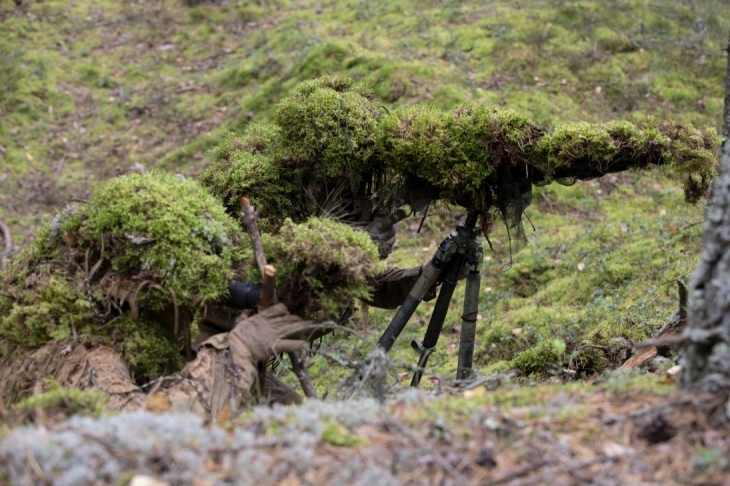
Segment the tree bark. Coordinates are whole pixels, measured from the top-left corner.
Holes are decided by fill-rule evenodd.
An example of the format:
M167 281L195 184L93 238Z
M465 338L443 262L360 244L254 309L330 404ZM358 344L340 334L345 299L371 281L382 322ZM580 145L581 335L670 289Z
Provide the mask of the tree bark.
M693 277L691 288L691 299L688 326L684 334L687 340L680 383L682 388L699 389L715 393L724 393L730 391L730 138L730 40L728 44L728 64L723 133L724 139L721 151L719 175L713 186L711 196L707 206L700 264Z

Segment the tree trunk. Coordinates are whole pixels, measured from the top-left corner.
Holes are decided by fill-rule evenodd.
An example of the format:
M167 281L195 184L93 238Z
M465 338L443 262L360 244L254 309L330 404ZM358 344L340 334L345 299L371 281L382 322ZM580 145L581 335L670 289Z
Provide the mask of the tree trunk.
M684 334L687 340L680 385L685 388L699 389L715 393L730 392L730 136L730 39L728 45L728 72L726 80L726 92L723 133L724 141L721 152L719 176L714 184L706 212L700 265L694 274L691 286L691 301L688 326Z

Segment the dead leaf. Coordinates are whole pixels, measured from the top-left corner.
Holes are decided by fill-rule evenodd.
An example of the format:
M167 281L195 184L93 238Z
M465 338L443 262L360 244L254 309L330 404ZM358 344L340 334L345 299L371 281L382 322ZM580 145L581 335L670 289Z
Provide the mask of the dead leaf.
M485 396L487 392L486 388L482 386L478 387L474 389L466 390L463 393L463 397L466 398L471 398Z
M523 329L521 328L515 328L511 330L511 332L512 334L517 337L518 336L522 333Z
M219 424L222 424L228 421L230 414L230 407L227 403L222 409L216 418L216 422Z
M129 482L129 486L168 486L169 483L162 481L151 476L143 475L138 474L138 475L133 476Z
M169 398L160 394L150 394L145 403L145 409L152 412L156 414L160 414L168 411L173 406Z

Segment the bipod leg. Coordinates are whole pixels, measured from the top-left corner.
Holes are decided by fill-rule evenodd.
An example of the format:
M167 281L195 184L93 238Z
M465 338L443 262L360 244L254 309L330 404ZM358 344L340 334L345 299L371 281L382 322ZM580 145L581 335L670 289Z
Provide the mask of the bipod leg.
M433 352L442 330L445 319L466 255L462 250L457 253L447 265L447 272L445 280L442 285L423 341L420 343L414 339L410 345L421 355L418 364L418 368L414 374L411 384L412 387L418 387L427 363L429 357Z
M401 333L405 326L428 291L436 281L441 271L432 261L426 266L418 280L381 337L378 342L378 346L382 348L387 352L391 349L395 341Z
M472 271L467 275L466 280L465 300L464 301L459 348L459 357L457 371L457 380L465 380L472 377L472 367L478 309L480 282L481 276L479 272Z

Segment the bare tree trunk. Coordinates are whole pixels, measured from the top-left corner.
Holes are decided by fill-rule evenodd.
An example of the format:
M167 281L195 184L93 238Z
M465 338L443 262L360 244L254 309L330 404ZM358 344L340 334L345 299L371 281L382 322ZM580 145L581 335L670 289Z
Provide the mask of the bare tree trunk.
M685 350L680 386L717 393L730 392L730 38L728 44L728 64L723 131L723 146L721 151L719 175L713 186L711 196L707 206L700 265L694 274L691 286L691 300L688 327L684 333L688 343Z

